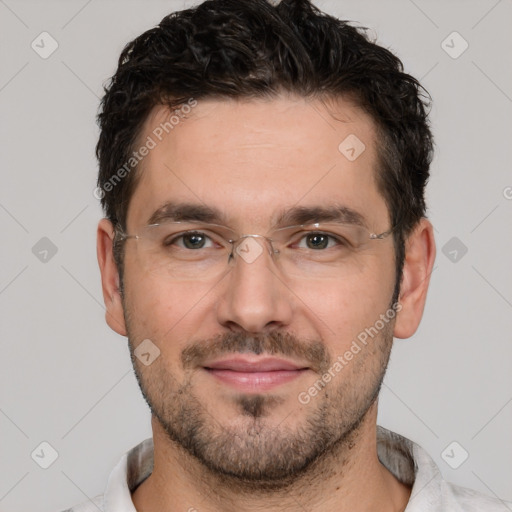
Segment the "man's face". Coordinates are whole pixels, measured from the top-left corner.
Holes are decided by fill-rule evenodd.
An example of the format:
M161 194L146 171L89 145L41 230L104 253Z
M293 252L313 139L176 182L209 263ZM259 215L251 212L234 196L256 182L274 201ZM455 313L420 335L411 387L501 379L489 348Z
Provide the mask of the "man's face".
M278 258L266 249L251 263L238 254L226 264L226 273L211 279L201 271L200 278L185 278L147 271L135 239L125 241L124 290L124 316L137 377L153 413L168 436L214 471L256 481L275 482L297 474L356 429L375 400L391 350L393 321L385 324L349 361L344 356L360 333L374 325L390 307L396 278L392 237L375 241L344 269L337 265L321 276L305 271L302 277L283 272ZM285 98L268 101L202 101L142 160L142 177L131 200L127 218L127 233L139 233L156 209L169 202L193 204L221 211L226 225L240 234L268 234L277 216L294 208L326 208L343 205L361 214L371 232L380 233L390 229L387 206L376 186L377 161L375 132L371 119L349 102L337 101L333 118L322 102ZM133 356L134 348L148 338L161 353L148 367ZM170 116L162 106L151 112L141 137L142 141ZM365 144L365 150L354 160L351 147L339 146L351 134ZM331 369L330 377L317 393L307 391ZM345 362L342 368L334 365L340 355ZM257 367L262 360L271 366Z

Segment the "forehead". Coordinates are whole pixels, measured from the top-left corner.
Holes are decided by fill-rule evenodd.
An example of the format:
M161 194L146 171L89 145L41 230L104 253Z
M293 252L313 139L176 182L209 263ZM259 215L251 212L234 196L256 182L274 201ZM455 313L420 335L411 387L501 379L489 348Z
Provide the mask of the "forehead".
M143 145L151 138L153 147L141 161L137 170L141 175L128 209L127 227L135 227L146 223L156 209L170 201L192 203L214 207L224 213L226 218L234 223L250 220L251 224L266 227L271 217L297 206L312 207L333 205L349 207L381 221L389 216L384 201L377 189L375 178L377 162L375 130L371 118L351 102L339 99L326 104L319 100L290 97L281 97L269 100L200 100L185 117L175 116L170 123L171 112L164 106L155 107L148 117L139 138Z

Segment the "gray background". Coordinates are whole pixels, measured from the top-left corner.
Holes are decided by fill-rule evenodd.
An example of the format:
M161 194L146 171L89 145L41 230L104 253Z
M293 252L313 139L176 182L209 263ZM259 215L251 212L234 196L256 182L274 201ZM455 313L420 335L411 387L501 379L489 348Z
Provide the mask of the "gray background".
M104 81L113 73L123 45L170 12L193 4L185 1L44 1L0 0L0 81L1 159L0 218L3 250L0 271L0 346L1 362L0 411L0 512L36 511L55 512L103 492L108 474L124 452L151 434L149 413L132 373L126 341L106 327L95 248L95 229L102 212L93 194L97 169L93 153L97 135L95 116ZM436 228L438 254L422 326L411 340L397 340L380 402L380 423L420 443L434 457L446 479L512 501L512 198L512 131L511 0L449 1L323 1L316 5L340 18L358 21L378 36L377 41L398 53L409 72L420 78L435 100L432 118L437 147L428 193L430 217ZM30 45L45 30L58 42L58 49L45 60ZM46 440L59 454L48 470L37 465L50 462L51 450L39 444ZM457 31L470 46L459 57L464 41L451 33ZM465 449L470 457L453 470L463 459Z

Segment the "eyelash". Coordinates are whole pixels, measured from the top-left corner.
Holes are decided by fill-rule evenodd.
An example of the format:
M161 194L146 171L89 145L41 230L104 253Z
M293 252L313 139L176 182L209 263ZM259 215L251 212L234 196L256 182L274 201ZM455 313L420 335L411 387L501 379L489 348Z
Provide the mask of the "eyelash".
M308 237L315 236L325 236L336 243L336 245L341 245L346 246L350 244L344 239L331 234L319 231L310 231L304 233L296 240L296 236L291 237L297 241L291 242L295 245ZM183 233L175 235L171 240L164 240L164 246L168 247L175 244L179 239L183 240L185 236L196 235L202 236L215 243L210 236L203 232L199 231L188 231ZM189 248L183 247L179 247L183 249L187 249ZM328 248L332 248L328 243Z

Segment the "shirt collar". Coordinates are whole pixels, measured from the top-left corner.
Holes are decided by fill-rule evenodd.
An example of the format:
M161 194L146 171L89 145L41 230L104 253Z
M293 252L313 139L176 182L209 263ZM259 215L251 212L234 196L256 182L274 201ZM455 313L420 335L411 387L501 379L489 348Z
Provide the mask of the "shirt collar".
M441 510L442 482L442 476L436 464L426 451L418 445L405 437L377 425L377 449L379 460L398 480L412 488L408 504L404 512L418 512L422 511L437 512Z
M440 472L432 458L417 444L402 436L377 425L377 451L380 462L401 482L412 487L411 496L405 512L419 512L425 510L425 503L429 505L428 512L436 512L440 510L440 502L434 498L441 495L442 478ZM153 455L154 447L152 438L148 438L133 448L123 456L110 475L103 500L103 512L137 512L131 498L131 493L153 472Z

